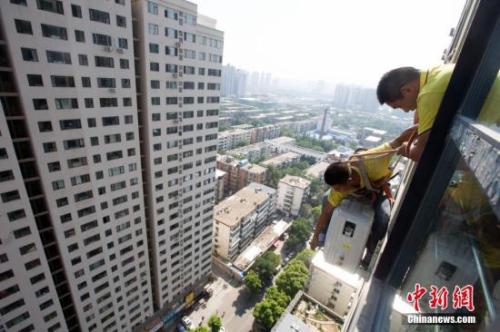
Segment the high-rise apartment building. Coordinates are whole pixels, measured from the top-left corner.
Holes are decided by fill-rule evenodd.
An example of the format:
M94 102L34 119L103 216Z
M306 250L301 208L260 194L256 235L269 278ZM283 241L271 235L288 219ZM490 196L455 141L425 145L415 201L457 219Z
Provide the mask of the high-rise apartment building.
M26 194L3 183L1 193L11 199L2 210L9 214L19 212L19 221L7 221L11 241L2 241L2 251L6 252L8 261L2 264L2 269L12 268L17 278L31 255L39 256L42 264L26 273L40 272L26 285L19 281L20 292L12 297L19 297L27 304L12 311L23 315L9 330L21 330L25 320L36 326L36 331L57 321L61 329L97 331L127 330L153 313L140 163L138 120L137 116L131 10L130 2L41 1L4 1L1 6L2 69L1 74L1 98L8 128L1 133L11 138L14 152L4 163L3 169L14 171L13 185L24 185ZM18 257L15 248L31 244L35 243L36 253ZM30 288L42 294L46 286L49 292L40 297L52 303L31 300ZM40 313L34 313L38 303L49 306ZM29 233L35 241L15 241ZM1 306L11 305L10 297L1 298ZM44 317L38 326L39 314Z
M160 1L134 1L132 5L134 24L136 60L135 66L138 77L138 104L141 123L142 160L147 212L151 269L155 309L166 309L180 305L206 281L211 271L212 219L216 180L215 176L223 42L223 33L215 29L215 21L197 14L197 6L193 3L181 0Z
M196 5L186 1L111 1L7 0L1 2L0 19L0 189L0 330L17 331L45 330L50 331L129 331L166 305L174 306L210 273L212 215L222 50L222 32L216 30L213 20L198 17Z

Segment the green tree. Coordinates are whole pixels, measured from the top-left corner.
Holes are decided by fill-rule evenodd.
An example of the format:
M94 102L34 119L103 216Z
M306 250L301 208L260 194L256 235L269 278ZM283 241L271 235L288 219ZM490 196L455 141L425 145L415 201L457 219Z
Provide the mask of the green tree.
M209 328L204 326L200 326L189 330L189 332L211 332Z
M312 215L314 222L317 221L321 213L322 207L321 205L319 205L315 206L312 210Z
M256 304L253 310L253 314L256 320L264 327L269 330L271 329L287 307L280 306L276 301L272 300L268 300L264 299L264 300Z
M307 248L303 250L294 258L294 262L296 260L302 261L305 265L307 267L311 266L310 265L311 260L314 254L314 251L310 249Z
M244 282L249 291L253 294L255 294L259 293L262 287L262 283L260 277L255 271L251 270L245 275L244 280Z
M265 299L269 301L274 301L279 305L286 308L291 300L289 296L287 294L280 290L276 287L269 287L266 291L264 298Z
M312 225L310 221L303 218L299 218L294 221L290 227L289 233L289 237L285 243L286 247L291 250L296 250L304 247L312 232Z
M270 282L277 271L276 269L280 263L280 256L273 252L267 252L256 259L251 269L256 272L259 276L262 281L266 282Z
M313 207L309 204L306 203L302 205L300 209L300 213L301 217L308 218L311 216L312 208Z
M308 278L308 270L306 266L301 260L295 260L287 265L286 269L277 277L276 281L276 285L278 289L282 291L292 298L293 298L298 291L303 288Z
M219 316L215 315L211 315L207 323L209 328L211 329L211 332L217 332L221 329L222 325L222 320Z

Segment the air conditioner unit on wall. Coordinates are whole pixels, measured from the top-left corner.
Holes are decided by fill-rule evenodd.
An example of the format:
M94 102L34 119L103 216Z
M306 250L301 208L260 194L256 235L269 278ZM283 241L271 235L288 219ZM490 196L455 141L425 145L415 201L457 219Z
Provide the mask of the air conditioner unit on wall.
M110 46L105 46L104 49L104 51L108 52L112 52L113 48Z

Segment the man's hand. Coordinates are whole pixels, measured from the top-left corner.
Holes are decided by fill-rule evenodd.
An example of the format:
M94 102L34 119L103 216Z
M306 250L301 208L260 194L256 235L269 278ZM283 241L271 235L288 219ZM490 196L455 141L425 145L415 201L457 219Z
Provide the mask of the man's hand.
M398 149L398 151L397 153L405 157L409 157L408 154L408 142L403 143Z
M391 147L393 149L397 148L401 146L406 142L410 140L410 139L416 131L418 126L416 125L406 129L395 139L389 143Z

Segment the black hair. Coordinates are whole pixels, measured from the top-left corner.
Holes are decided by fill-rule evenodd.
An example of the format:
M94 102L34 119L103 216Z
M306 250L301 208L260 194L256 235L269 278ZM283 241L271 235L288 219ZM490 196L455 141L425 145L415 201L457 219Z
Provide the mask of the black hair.
M377 91L377 97L380 103L383 104L387 102L391 102L399 99L403 97L400 90L402 86L414 80L419 78L420 73L419 70L413 67L401 67L392 70L384 74L380 80L378 84Z
M328 166L324 174L324 182L331 186L339 184L346 184L350 176L349 168L346 163L342 162L334 162Z

